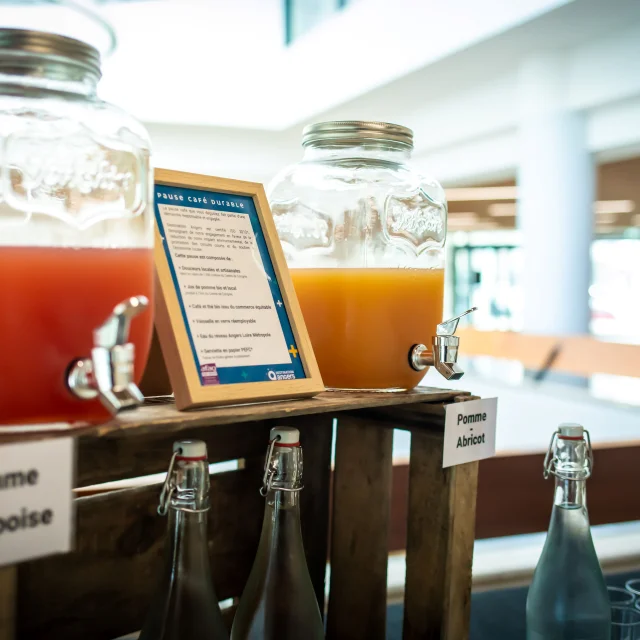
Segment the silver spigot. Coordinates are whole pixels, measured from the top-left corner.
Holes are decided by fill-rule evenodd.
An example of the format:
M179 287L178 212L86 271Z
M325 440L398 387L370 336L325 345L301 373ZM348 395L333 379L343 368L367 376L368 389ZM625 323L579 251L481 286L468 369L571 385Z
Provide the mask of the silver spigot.
M103 405L113 414L122 410L135 407L143 403L144 397L134 382L134 345L128 341L131 319L146 309L149 303L145 296L130 297L116 306L103 325L93 331L94 347L91 351L91 357L77 360L71 363L67 378L68 387L76 397L88 400L99 398Z
M454 335L461 318L476 310L475 306L456 317L443 322L437 326L436 335L433 339L433 349L431 353L424 344L413 345L409 353L409 363L414 370L421 371L430 366L435 366L436 370L447 380L456 380L464 376L464 372L457 364L458 350L460 338Z

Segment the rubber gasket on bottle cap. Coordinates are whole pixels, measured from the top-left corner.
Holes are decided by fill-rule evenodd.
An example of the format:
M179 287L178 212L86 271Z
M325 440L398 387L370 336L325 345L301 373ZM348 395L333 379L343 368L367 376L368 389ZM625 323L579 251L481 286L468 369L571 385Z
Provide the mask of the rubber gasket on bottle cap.
M571 440L583 440L584 427L576 423L561 423L558 427L558 436L560 439Z
M207 459L207 447L205 442L200 440L182 440L174 443L173 447L173 451L179 453L176 457L177 460L197 461Z
M275 427L271 429L270 436L270 441L278 438L274 446L286 446L291 447L300 445L299 430L292 427Z

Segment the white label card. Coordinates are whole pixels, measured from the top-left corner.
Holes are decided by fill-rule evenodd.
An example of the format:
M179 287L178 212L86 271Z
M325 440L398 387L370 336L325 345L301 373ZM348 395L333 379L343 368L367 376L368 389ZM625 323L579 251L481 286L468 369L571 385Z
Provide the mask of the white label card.
M0 446L0 566L71 550L73 515L72 490L74 470L74 444L72 438L57 438L46 440Z
M245 214L164 204L159 204L158 209L164 221L166 239L172 255L176 276L184 302L196 352L201 363L215 362L218 367L247 366L269 364L290 364L291 358L282 331L270 287L270 281L264 272L250 218ZM260 348L254 348L256 339L260 339ZM211 317L215 309L215 320Z
M443 468L488 458L495 455L495 442L497 411L497 398L488 398L447 405L446 410L443 461Z

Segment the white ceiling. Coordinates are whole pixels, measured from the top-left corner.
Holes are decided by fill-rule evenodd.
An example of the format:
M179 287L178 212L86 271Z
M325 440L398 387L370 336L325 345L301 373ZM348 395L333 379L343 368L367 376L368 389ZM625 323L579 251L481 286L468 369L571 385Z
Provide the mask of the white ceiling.
M590 0L454 0L439 2L432 0L356 0L288 47L284 45L283 0L132 0L101 4L102 14L113 24L118 38L117 52L105 62L100 94L148 122L252 128L280 130L388 84L564 5L576 4ZM38 11L33 25L99 41L101 35L83 19L75 19L59 7L2 7L0 26L11 22L17 12Z
M418 168L451 184L512 176L517 163L518 97L518 68L524 59L549 50L559 51L568 65L567 107L588 113L590 149L610 159L640 145L640 0L351 0L349 6L288 47L284 46L283 0L125 0L102 4L102 12L115 27L119 42L116 53L105 62L100 95L142 119L151 130L156 165L265 181L283 166L300 158L300 130L307 122L338 118L373 119L399 122L414 128ZM105 43L100 30L61 8L38 7L37 20L30 14L30 24ZM0 27L25 17L17 8L1 5Z

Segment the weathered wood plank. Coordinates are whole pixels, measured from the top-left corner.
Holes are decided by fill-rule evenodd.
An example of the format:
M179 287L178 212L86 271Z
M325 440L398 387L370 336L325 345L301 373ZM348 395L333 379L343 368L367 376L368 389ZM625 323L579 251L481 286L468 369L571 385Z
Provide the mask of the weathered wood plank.
M78 453L76 483L78 487L128 478L133 478L166 471L173 441L179 439L201 439L207 443L208 454L210 463L260 455L264 452L268 438L269 425L263 422L248 422L235 425L223 425L215 428L199 427L182 430L176 433L162 430L132 438L126 437L111 437L99 438L84 436L78 439Z
M471 574L475 519L475 501L478 462L446 469L442 469L443 434L424 431L412 431L409 479L409 499L407 533L405 602L403 640L463 640L468 637L470 606Z
M398 406L387 406L368 408L348 413L369 421L373 424L383 427L414 431L427 430L442 432L444 428L444 422L447 405L460 402L465 402L478 399L478 396L474 396L466 392L459 392L443 401L437 401L426 403L417 403Z
M476 498L479 462L474 462L453 467L450 472L449 528L444 611L444 629L443 640L458 640L468 638L471 608L472 566L475 531Z
M273 420L298 416L380 407L437 402L450 402L464 392L423 387L412 391L400 393L324 392L313 398L212 408L185 412L178 411L173 404L146 405L134 411L125 412L106 424L78 426L72 429L58 430L41 430L34 426L22 427L0 427L0 444L15 441L72 435L97 437L136 436L153 433L169 432L174 433L198 427L208 427L266 420Z
M42 559L20 565L18 585L18 637L28 639L51 638L53 629L57 637L73 640L78 639L108 640L140 629L161 568L167 520L156 515L159 485L103 494L77 500L76 550L71 554ZM263 457L250 459L245 469L212 476L209 540L216 590L220 599L240 596L252 564L260 531L263 501L258 492Z
M386 632L387 546L391 484L393 430L374 428L365 421L350 416L338 421L334 482L331 545L331 575L327 635L332 640L384 640Z
M331 478L331 458L333 435L333 418L324 414L294 419L286 424L300 429L304 460L303 478L304 486L300 500L302 535L309 571L321 612L324 612L326 569L328 558L330 486Z
M17 572L15 567L9 566L0 568L0 640L15 640L16 593L16 586Z

